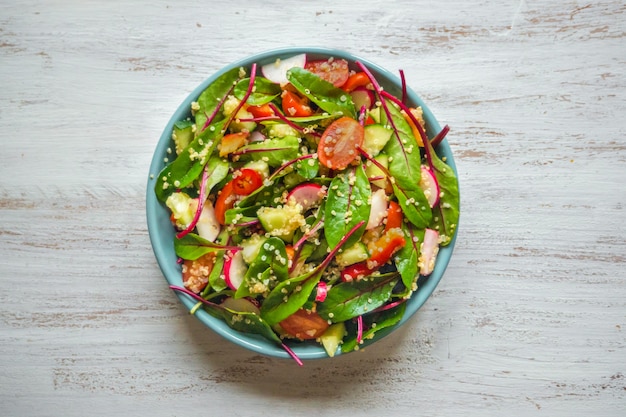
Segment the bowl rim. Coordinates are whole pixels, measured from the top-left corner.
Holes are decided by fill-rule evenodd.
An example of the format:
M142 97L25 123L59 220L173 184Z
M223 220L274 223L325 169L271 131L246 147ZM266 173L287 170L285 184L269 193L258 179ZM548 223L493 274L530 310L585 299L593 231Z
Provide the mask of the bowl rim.
M258 66L295 55L304 53L315 59L327 57L344 58L352 64L356 61L362 62L376 77L386 90L396 90L396 94L401 91L401 79L386 69L364 58L343 50L320 47L285 47L272 49L245 57L223 67L198 85L182 102L168 121L158 141L150 164L146 194L146 214L149 237L156 260L166 281L171 285L182 285L180 266L177 264L172 245L174 229L162 220L164 216L169 219L167 211L158 201L154 192L155 178L166 164L167 151L171 144L171 133L175 123L189 116L191 104L206 88L225 72L238 67L249 67L256 62ZM418 311L432 294L442 278L451 258L458 233L458 224L450 244L440 249L433 272L420 284L419 288L406 303L406 310L400 321L395 325L376 332L375 337L364 341L360 349L384 338L403 325ZM290 358L289 354L277 344L257 335L244 333L232 329L222 320L212 316L203 309L198 309L193 315L206 326L227 340L247 349L267 356L279 358ZM301 360L329 358L321 344L284 341ZM421 107L430 132L439 132L441 127L431 111L418 94L407 85L406 91L408 102ZM436 148L438 155L446 157L446 163L456 172L458 181L458 171L448 142L445 138ZM183 294L176 292L176 296L190 311L197 302ZM339 349L335 356L345 354Z

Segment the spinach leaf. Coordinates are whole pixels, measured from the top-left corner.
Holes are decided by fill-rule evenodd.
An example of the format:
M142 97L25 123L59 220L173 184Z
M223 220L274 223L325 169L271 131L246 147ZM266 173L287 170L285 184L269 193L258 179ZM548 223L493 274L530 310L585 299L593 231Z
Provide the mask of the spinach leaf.
M391 296L392 291L399 279L399 275L395 272L385 274L375 275L349 282L343 282L331 287L324 302L318 304L317 311L320 316L333 322L341 322L368 313L384 304Z
M286 161L292 160L298 156L299 148L300 144L299 139L293 136L286 136L283 138L277 138L267 139L262 142L249 144L240 148L233 154L239 157L241 161L254 160L263 160L267 162L270 167L279 167Z
M276 237L270 237L262 244L258 254L250 265L244 277L244 281L236 291L235 297L238 298L265 293L279 282L286 280L288 277L288 258L284 241Z
M316 178L318 174L320 164L318 158L306 158L308 159L301 160L295 163L295 170L303 179L310 180Z
M413 283L417 282L419 268L418 263L420 252L420 247L424 237L424 229L416 229L412 224L403 224L403 230L405 235L406 243L401 250L397 252L394 258L396 267L402 278L403 285L410 291L413 290Z
M166 166L159 174L155 182L155 193L160 202L164 202L170 194L178 189L187 187L193 183L200 175L205 165L214 152L219 141L223 135L224 121L220 121L213 124L191 142L188 147L183 150L172 163Z
M394 178L394 193L397 197L403 211L409 220L418 227L427 227L433 216L427 199L418 184L421 177L421 158L420 149L409 125L400 111L393 102L386 100L386 106L390 115L385 115L387 122L392 126L394 133L385 146L383 150L389 157L389 172Z
M402 318L406 309L406 303L403 303L398 306L382 312L371 315L364 316L363 319L365 329L362 336L363 340L374 338L375 333L383 329L391 327L397 324ZM345 353L352 351L356 348L357 342L356 331L351 331L352 335L345 339L341 347L342 352Z
M313 290L322 277L323 269L317 268L299 276L291 278L278 284L269 294L264 301L261 307L261 317L271 325L276 324L293 314L306 303Z
M313 102L320 108L331 115L336 116L347 116L352 118L356 118L356 112L354 104L350 95L344 91L314 74L301 68L292 68L286 72L289 81L301 94L305 96Z
M247 333L258 334L266 338L279 344L282 343L269 324L256 314L249 312L238 312L224 307L220 307L216 305L205 305L204 308L213 315L223 319L227 324L230 327L235 330Z
M433 223L430 227L440 232L440 246L446 246L450 243L455 232L458 224L460 213L460 196L457 179L454 170L439 158L431 147L431 155L432 163L435 175L440 188L440 201L433 209L434 214Z
M224 257L222 256L216 256L215 262L211 271L208 278L210 288L217 292L222 291L228 288L223 275Z
M229 94L231 94L235 85L241 77L240 68L234 68L221 76L205 89L200 95L197 100L199 107L195 112L195 120L197 128L196 136L207 130L202 128L204 128L208 117L218 110L217 108ZM224 117L220 112L213 121L217 121Z
M370 211L369 201L371 196L371 190L368 179L361 164L360 165L334 177L328 190L324 214L325 218L325 225L324 232L330 248L334 248L347 233L351 229L358 223L362 221L368 222ZM349 247L361 238L365 230L365 225L350 237L345 247Z
M179 239L178 238L174 240L174 249L177 256L183 259L191 260L195 260L207 253L213 252L217 252L231 249L231 247L215 243L207 240L194 233L188 233L188 234Z
M255 77L253 91L247 100L247 104L252 105L261 105L269 103L281 93L280 85L271 82L263 77ZM246 96L250 82L250 78L246 78L239 81L235 87L233 94L237 99L242 100Z

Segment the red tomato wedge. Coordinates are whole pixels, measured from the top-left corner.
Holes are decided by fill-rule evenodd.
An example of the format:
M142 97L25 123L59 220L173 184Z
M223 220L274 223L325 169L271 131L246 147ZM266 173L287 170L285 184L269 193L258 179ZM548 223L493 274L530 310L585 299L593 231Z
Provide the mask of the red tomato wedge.
M347 61L342 59L331 59L327 60L322 60L307 62L305 69L315 74L321 78L331 83L336 87L341 87L348 79L350 75L350 72Z
M233 192L236 194L245 196L250 194L257 189L263 184L263 179L260 174L256 171L252 169L248 168L244 168L239 171L234 177L232 181L233 185Z
M341 117L329 125L324 132L318 144L318 160L325 166L331 169L344 169L354 160L358 157L357 148L362 145L364 138L364 129L357 121L349 117Z
M301 308L291 315L279 323L280 327L289 335L303 340L319 338L329 326L329 323L316 313L307 311Z
M286 90L282 92L282 109L287 117L304 117L311 116L313 112L310 106L306 104L305 100L300 97L296 94L290 91Z
M220 157L226 156L235 151L240 147L244 145L248 136L248 132L240 132L228 134L223 137L219 146L219 153Z
M394 201L390 201L387 212L387 218L385 226L385 233L391 229L396 228L401 228L403 219L403 214L400 205Z
M247 111L251 113L255 118L269 117L274 116L274 113L272 109L269 104L262 104L264 105L253 106L249 106L247 107Z
M221 225L225 225L225 212L229 209L233 207L237 199L237 196L234 192L233 180L227 183L220 192L216 200L214 209L216 217L218 221Z
M365 72L357 72L357 73L350 75L346 81L341 87L344 91L348 92L352 92L354 90L359 87L366 87L370 82L369 78Z

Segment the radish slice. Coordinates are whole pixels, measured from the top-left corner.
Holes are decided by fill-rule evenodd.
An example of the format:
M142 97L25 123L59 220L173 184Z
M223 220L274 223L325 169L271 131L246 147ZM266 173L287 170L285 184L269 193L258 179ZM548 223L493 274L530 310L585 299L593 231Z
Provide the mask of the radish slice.
M325 195L325 189L321 185L313 183L305 183L297 186L290 191L287 197L288 202L293 199L296 204L301 204L303 212L314 206L318 206L322 201Z
M237 290L242 283L244 279L245 275L247 271L247 267L243 259L242 251L239 250L230 256L226 261L224 265L225 281L230 289Z
M258 307L254 303L249 300L245 298L241 298L237 299L230 297L228 297L220 304L224 307L234 311L248 313L252 313L260 315L260 311Z
M249 143L261 142L265 140L266 138L264 134L259 131L254 131L252 132L251 132L247 139Z
M324 281L320 281L317 286L315 301L319 302L323 302L326 298L328 290L328 286L327 285Z
M295 67L304 68L306 64L306 54L299 54L282 60L278 59L274 62L262 66L261 69L263 76L272 82L283 85L288 83L287 74L288 70Z
M425 166L421 166L421 177L418 185L423 191L428 201L431 208L437 204L439 200L440 191L438 183L435 176L431 170L431 169Z
M420 266L420 274L425 276L431 274L434 268L436 259L439 249L439 233L435 230L426 228L425 231L424 240L421 245L420 250L420 256L417 264Z
M215 212L213 205L210 200L206 200L196 226L199 236L209 241L214 242L221 230L221 226L218 221Z
M374 95L373 91L367 89L363 87L359 87L350 93L356 109L360 109L360 108L364 107L368 110L372 108L373 103L375 102Z
M388 198L386 194L384 189L379 189L373 193L371 197L370 214L366 229L367 230L373 229L381 224L386 215L388 207Z

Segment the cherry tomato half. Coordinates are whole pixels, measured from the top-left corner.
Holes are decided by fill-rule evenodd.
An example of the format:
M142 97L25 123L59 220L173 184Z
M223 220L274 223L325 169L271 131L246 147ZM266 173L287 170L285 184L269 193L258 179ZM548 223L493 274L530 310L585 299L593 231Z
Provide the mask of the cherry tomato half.
M336 87L340 87L348 80L350 73L347 61L342 59L331 59L327 60L320 60L308 62L305 66L305 69L317 75L321 78L331 83Z
M349 117L341 117L329 125L324 132L318 144L318 160L325 166L332 169L344 169L354 160L358 157L357 147L362 145L364 138L364 129L357 121Z

